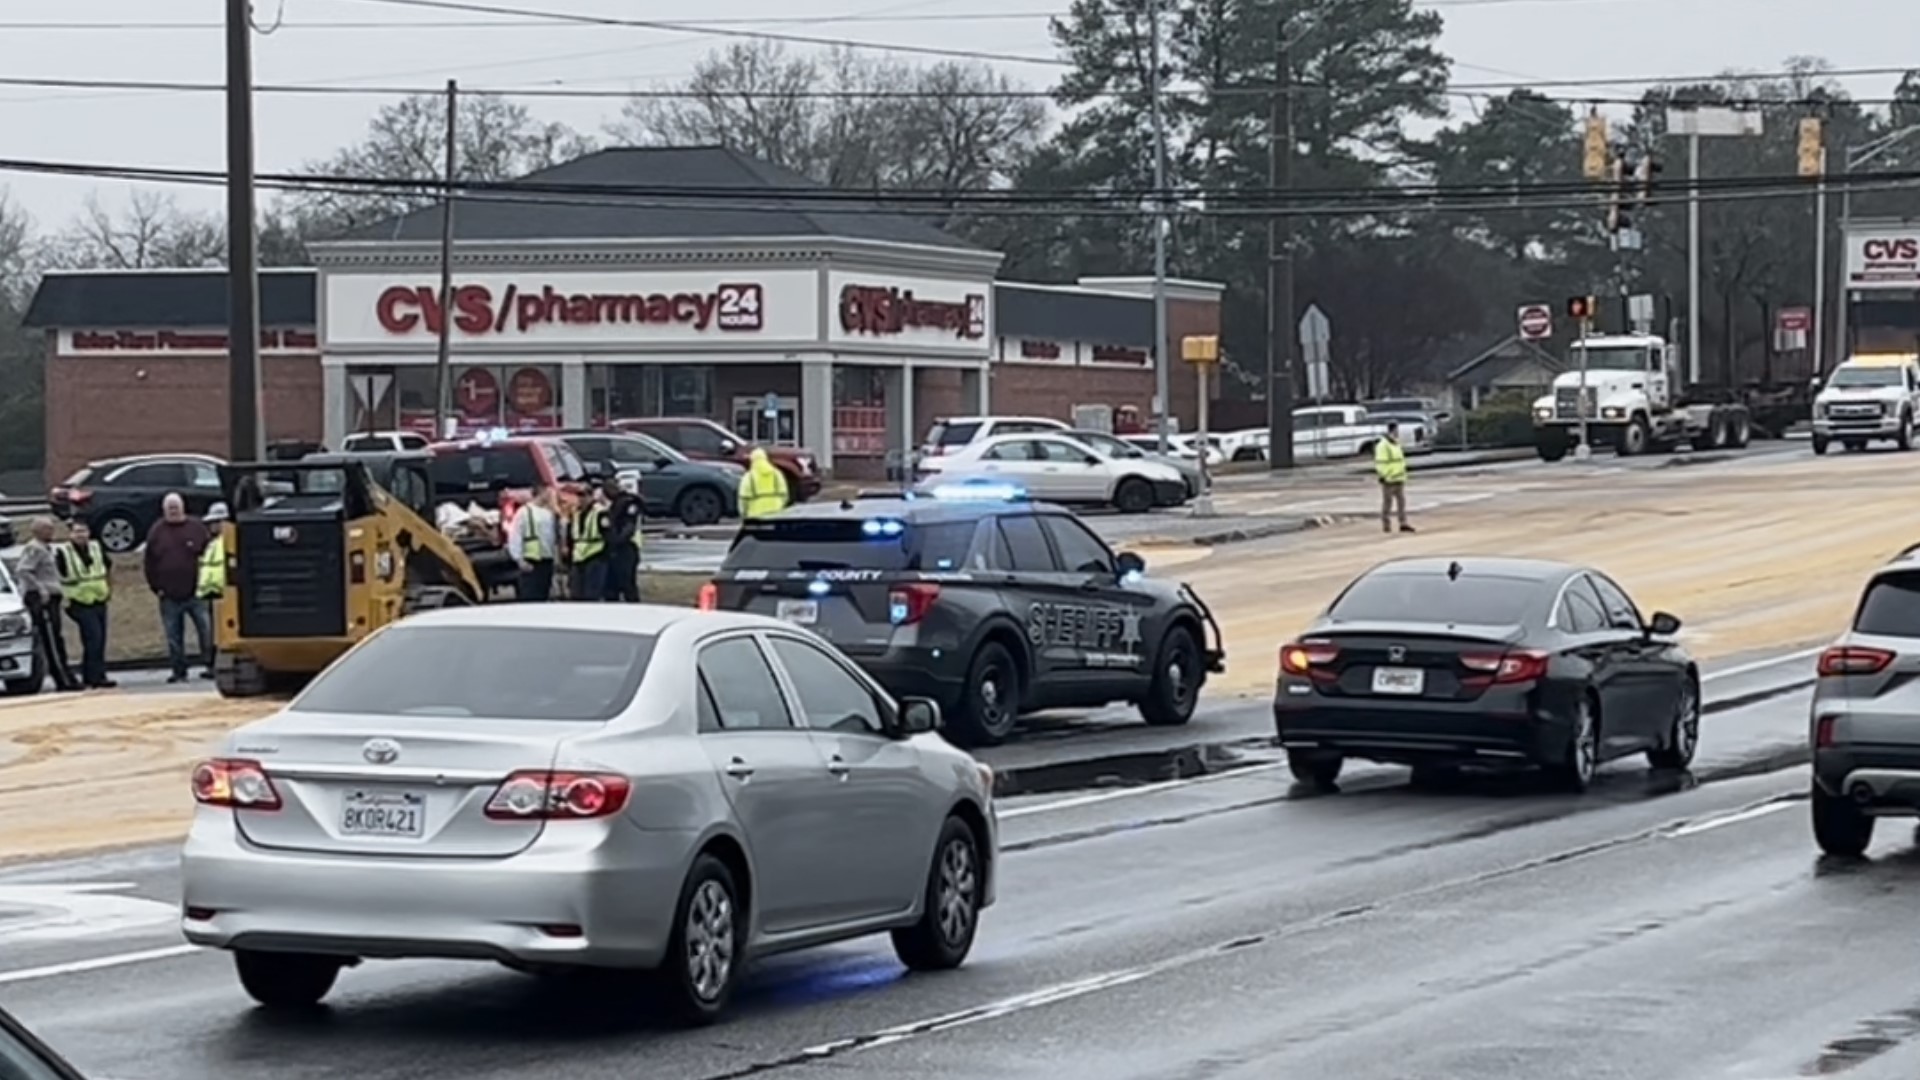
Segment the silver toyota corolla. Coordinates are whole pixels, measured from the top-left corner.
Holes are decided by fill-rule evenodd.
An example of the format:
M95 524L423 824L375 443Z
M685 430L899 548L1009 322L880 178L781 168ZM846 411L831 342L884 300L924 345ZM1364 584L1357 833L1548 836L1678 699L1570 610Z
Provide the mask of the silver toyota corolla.
M939 711L930 701L896 701L815 635L766 617L639 605L546 604L471 608L420 614L372 636L333 665L280 713L236 730L192 778L197 814L183 853L183 931L190 942L233 951L244 989L267 1007L312 1006L330 991L340 970L365 958L488 958L522 970L609 968L654 970L675 1008L697 1023L721 1013L748 959L889 930L899 958L912 969L955 968L969 952L980 912L993 901L997 848L991 771L935 734Z

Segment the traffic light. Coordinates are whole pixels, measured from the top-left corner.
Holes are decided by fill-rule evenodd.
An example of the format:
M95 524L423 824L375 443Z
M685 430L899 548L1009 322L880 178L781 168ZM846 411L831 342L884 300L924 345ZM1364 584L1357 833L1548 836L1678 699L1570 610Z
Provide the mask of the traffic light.
M1609 195L1607 218L1607 232L1616 234L1632 225L1626 212L1625 199L1630 193L1625 178L1625 162L1623 157L1616 156L1612 160L1608 169Z
M1823 121L1816 117L1806 117L1799 121L1798 161L1798 175L1805 177L1820 176L1824 171Z
M1595 299L1591 296L1575 296L1567 300L1566 308L1568 316L1576 322L1586 322L1594 318L1595 310Z
M1608 128L1605 118L1594 112L1587 118L1584 143L1583 173L1586 179L1596 181L1606 178L1609 165Z

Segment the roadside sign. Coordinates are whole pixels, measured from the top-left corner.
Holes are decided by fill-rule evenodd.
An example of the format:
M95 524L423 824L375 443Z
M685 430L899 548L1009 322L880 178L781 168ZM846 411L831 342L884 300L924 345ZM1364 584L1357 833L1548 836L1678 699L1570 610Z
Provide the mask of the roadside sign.
M352 377L351 384L360 403L367 410L377 409L385 398L393 380L392 374L382 374L357 375Z
M1807 348L1812 324L1812 314L1810 309L1802 307L1780 309L1776 316L1775 339L1775 352L1801 351Z
M1316 402L1325 400L1330 395L1330 367L1325 361L1309 362L1306 367L1308 397Z
M1552 337L1552 312L1549 306L1541 304L1530 304L1519 307L1517 318L1520 335L1526 340L1539 340Z

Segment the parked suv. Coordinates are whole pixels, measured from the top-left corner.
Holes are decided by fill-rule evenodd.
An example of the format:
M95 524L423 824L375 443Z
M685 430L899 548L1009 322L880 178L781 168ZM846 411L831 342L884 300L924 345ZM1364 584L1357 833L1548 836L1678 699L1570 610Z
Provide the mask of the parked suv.
M1855 857L1868 848L1877 817L1920 817L1920 665L1920 553L1910 550L1874 573L1865 586L1849 630L1819 657L1810 720L1814 772L1810 802L1814 836L1824 852Z
M49 509L61 519L86 521L107 552L125 555L141 546L155 521L162 516L162 502L168 493L181 494L187 513L200 517L223 498L219 475L220 458L197 454L152 454L100 460L80 469L49 491Z
M746 465L754 446L715 422L704 418L654 417L614 420L611 426L616 430L648 435L696 461L727 461ZM793 500L803 502L818 494L824 484L815 455L806 449L762 444L772 464L784 472Z
M586 463L600 462L614 475L632 473L638 480L646 517L658 519L673 517L688 526L712 525L736 514L738 489L743 470L729 462L695 462L670 447L643 434L600 431L563 432L558 436Z

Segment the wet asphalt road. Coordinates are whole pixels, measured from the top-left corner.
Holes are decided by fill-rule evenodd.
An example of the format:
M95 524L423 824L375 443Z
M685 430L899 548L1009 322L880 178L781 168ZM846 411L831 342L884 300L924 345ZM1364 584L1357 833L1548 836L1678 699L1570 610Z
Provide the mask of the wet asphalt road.
M1003 886L969 966L951 975L906 977L879 939L776 960L754 973L730 1022L703 1031L675 1032L649 1020L647 1001L466 964L373 964L347 973L324 1014L281 1020L251 1010L222 956L185 952L165 922L80 940L10 941L0 921L0 1002L102 1079L189 1080L217 1074L286 1078L521 1077L537 1072L588 1078L864 1077L1233 1080L1326 1076L1365 1080L1537 1080L1544 1077L1752 1080L1838 1073L1872 1079L1920 1076L1920 1029L1919 859L1911 827L1888 822L1868 862L1832 864L1817 857L1806 826L1805 771L1789 762L1806 720L1804 689L1711 713L1693 776L1651 775L1639 761L1616 762L1586 797L1556 795L1521 777L1416 791L1399 769L1357 768L1335 796L1302 792L1251 738L1253 702L1195 722L1210 741L1237 742L1244 769L1166 785L1038 794L1003 801ZM171 902L176 884L169 850L0 874L0 888L28 880L125 882L134 894ZM1707 696L1724 703L1761 694L1796 677L1798 666L1713 679ZM1117 725L1090 736L1094 743L1144 753L1148 736Z

